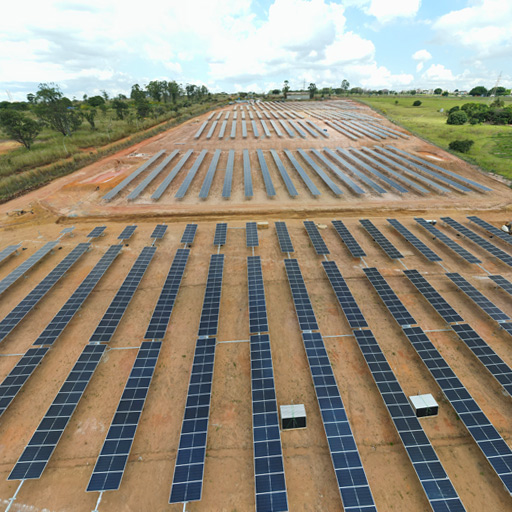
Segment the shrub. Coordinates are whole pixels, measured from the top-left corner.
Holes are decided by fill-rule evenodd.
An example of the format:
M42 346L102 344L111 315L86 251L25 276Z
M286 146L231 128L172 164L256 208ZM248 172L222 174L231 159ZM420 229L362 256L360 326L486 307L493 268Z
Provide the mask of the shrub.
M467 139L465 140L456 140L449 143L449 149L453 150L458 152L465 153L469 152L470 148L473 146L474 142L475 141Z
M456 106L452 107L452 108L448 110L448 114L452 114L450 113L455 112L460 110L460 107L459 106Z
M413 103L413 106L419 106L423 103L419 100L415 100Z
M468 120L468 117L465 111L459 110L461 111L457 111L450 113L447 119L447 124L454 125L461 125L465 124Z

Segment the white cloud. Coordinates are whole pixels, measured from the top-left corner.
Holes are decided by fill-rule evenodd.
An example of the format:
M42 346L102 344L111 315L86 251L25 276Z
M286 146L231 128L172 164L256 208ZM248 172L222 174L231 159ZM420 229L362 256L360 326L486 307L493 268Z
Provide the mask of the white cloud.
M367 15L375 17L379 22L384 24L399 18L411 18L415 17L421 5L421 0L344 0L343 4L348 7L348 6L361 8Z
M416 71L419 72L423 69L424 65L424 63L423 62L419 62L416 67Z
M446 82L454 80L455 77L450 69L445 68L445 66L441 64L433 64L423 73L422 77L428 80L433 81Z
M423 49L415 52L412 56L413 59L421 62L425 62L431 59L432 59L432 55L427 50Z

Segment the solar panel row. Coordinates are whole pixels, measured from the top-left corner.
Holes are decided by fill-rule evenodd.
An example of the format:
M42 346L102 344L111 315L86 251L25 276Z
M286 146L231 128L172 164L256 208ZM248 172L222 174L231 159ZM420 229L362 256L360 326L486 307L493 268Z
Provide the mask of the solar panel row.
M255 247L259 246L258 234L257 227L257 223L255 222L247 222L246 225L246 243L247 247Z
M404 257L396 248L381 232L369 219L363 219L359 221L365 229L373 239L391 259L399 259Z
M221 246L226 244L227 232L227 223L217 223L214 238L213 245L217 246Z
M245 197L253 197L253 187L251 174L251 170L249 154L248 150L244 148L243 153L243 165L244 185Z
M281 252L288 253L294 252L294 248L291 239L285 222L277 221L275 223L276 231L278 239L280 246Z
M201 189L199 193L199 197L204 199L208 197L209 193L217 167L219 159L221 154L221 150L217 149L215 152L202 185Z
M332 224L342 241L347 247L350 252L354 258L358 258L366 256L365 252L358 243L348 229L341 220L333 220Z
M321 235L316 224L312 221L304 221L303 223L305 227L309 237L314 247L317 254L322 255L331 254Z
M207 153L207 150L202 150L191 168L188 173L185 179L179 188L176 194L175 193L175 198L180 199L184 197L187 192L189 187L205 157Z
M442 258L440 257L420 240L396 219L386 219L402 236L422 254L425 258L432 262L442 261Z
M151 235L150 236L151 239L162 239L164 236L167 230L168 226L164 224L158 224L154 229Z
M231 195L232 185L232 181L234 165L234 158L235 154L234 150L230 150L228 154L228 158L226 168L224 181L223 185L222 198L229 198Z
M217 333L219 317L220 301L224 264L224 254L213 254L210 258L210 264L208 274L204 301L203 303L199 328L198 336L215 336Z
M92 239L98 238L98 237L102 236L105 230L106 230L106 226L98 226L94 228L93 229L87 236L87 238Z
M158 200L162 196L176 176L183 167L194 151L189 149L176 165L169 173L164 179L161 184L157 187L156 191L152 194L151 199Z
M180 243L185 244L191 245L194 241L196 234L198 225L196 224L187 224L187 225L180 241Z
M132 236L135 231L137 227L137 225L129 225L131 226L126 226L121 233L117 238L122 241L127 240Z
M5 248L1 251L0 252L0 264L10 256L17 251L17 250L21 245L22 244L18 244L16 245L10 245Z
M248 285L249 315L249 332L252 334L261 334L269 331L264 287L260 256L249 256L247 259Z
M268 167L261 149L257 149L257 155L259 162L266 190L268 196L271 197L276 195L275 189L270 175Z
M503 241L509 245L512 245L512 237L507 233L497 228L491 224L483 220L476 216L468 216L467 218L472 222L485 230L493 236L495 236Z

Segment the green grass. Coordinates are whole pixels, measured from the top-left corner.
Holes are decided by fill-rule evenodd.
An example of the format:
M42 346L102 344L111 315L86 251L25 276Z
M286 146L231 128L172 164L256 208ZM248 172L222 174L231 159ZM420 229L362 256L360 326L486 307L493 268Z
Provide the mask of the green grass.
M361 97L354 98L378 110L391 120L406 128L415 134L429 141L446 150L452 140L469 139L474 140L475 144L467 154L451 152L459 157L479 166L483 169L503 176L512 180L512 167L510 161L512 157L512 128L508 126L496 126L484 124L455 126L446 124L446 112L454 106L470 102L484 102L488 104L492 102L492 98L474 98L421 96L383 96ZM417 99L421 101L423 105L413 108L412 103ZM512 104L512 99L505 99L506 106Z

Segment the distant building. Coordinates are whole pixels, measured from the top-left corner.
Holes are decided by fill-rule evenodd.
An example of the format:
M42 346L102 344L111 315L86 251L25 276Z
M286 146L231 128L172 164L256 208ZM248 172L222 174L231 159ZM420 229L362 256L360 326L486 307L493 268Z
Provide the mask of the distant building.
M310 99L309 92L288 92L287 95L287 100L308 100Z

